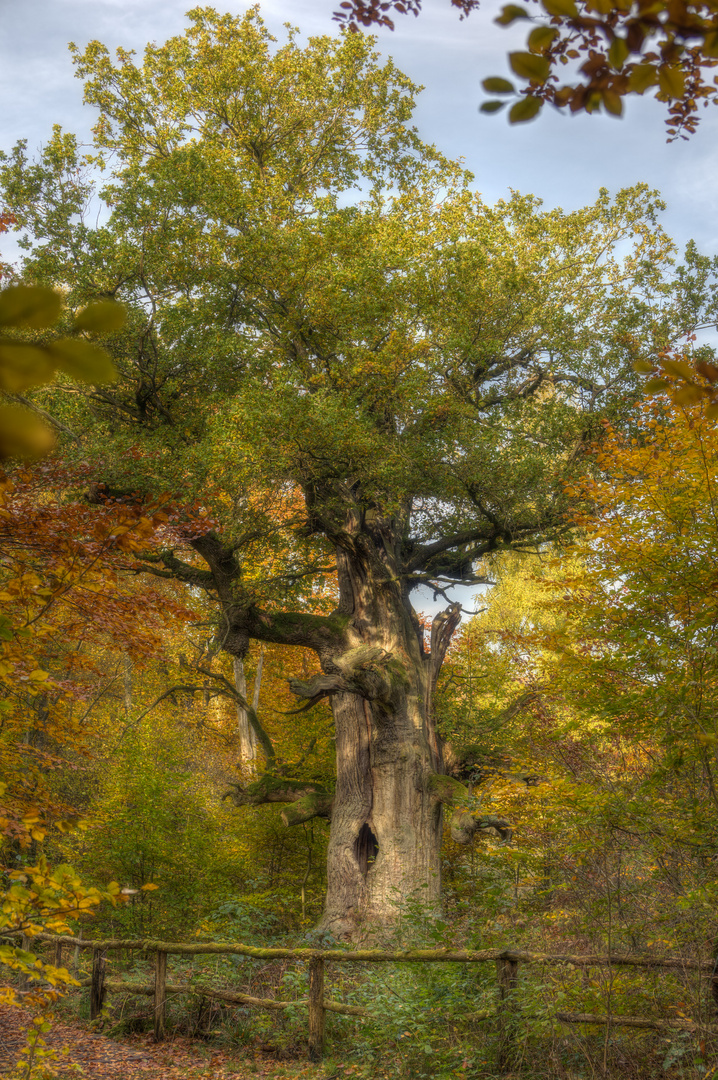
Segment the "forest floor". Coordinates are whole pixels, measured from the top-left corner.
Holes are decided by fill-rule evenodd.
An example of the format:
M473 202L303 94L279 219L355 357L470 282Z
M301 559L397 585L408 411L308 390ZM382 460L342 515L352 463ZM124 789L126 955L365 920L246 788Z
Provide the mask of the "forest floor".
M46 1048L55 1052L48 1063L59 1077L77 1080L211 1080L252 1080L256 1077L284 1080L322 1080L329 1075L323 1067L303 1062L280 1062L265 1055L241 1056L207 1046L200 1041L185 1037L170 1038L156 1045L149 1034L125 1036L119 1041L90 1031L86 1024L55 1020L46 1038ZM31 1020L30 1014L20 1008L0 1004L0 1076L11 1071L17 1062L26 1039L25 1030Z

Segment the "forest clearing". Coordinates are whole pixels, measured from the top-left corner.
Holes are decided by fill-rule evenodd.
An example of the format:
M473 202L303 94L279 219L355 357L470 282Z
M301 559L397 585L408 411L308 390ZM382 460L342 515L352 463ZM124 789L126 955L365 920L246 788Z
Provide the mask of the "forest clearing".
M423 138L413 121L420 87L358 29L418 6L351 2L340 19L353 27L304 38L289 26L275 36L257 6L233 15L196 7L180 33L137 53L93 40L69 50L94 120L91 147L49 120L39 149L22 139L0 153L0 239L18 244L15 261L0 263L0 973L0 1074L14 1080L210 1077L574 1080L718 1077L718 259L691 242L681 252L662 225L662 195L641 181L567 211L515 191L492 203L478 194L472 172ZM659 27L621 7L542 0L542 15L513 71L529 84L510 112L513 123L536 117L545 105L619 115L624 97L655 85L673 135L693 135L716 51L715 11L669 8ZM586 86L567 93L552 74L569 44L587 56ZM593 37L627 28L626 46L598 59ZM656 33L665 35L658 59L640 50Z

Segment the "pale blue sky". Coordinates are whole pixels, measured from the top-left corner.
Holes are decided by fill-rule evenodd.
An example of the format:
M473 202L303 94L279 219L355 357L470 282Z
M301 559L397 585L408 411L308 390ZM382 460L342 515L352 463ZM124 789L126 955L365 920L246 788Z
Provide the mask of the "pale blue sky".
M706 253L718 254L718 216L716 212L718 157L718 109L706 109L698 134L687 143L665 144L662 106L649 100L629 100L626 119L549 114L528 125L510 128L503 115L488 117L478 112L482 77L506 73L505 53L515 31L496 28L491 20L501 5L497 0L485 0L484 9L462 22L448 0L426 0L422 17L398 19L396 32L380 31L378 49L393 56L399 67L425 86L415 118L422 136L453 157L462 157L476 176L476 187L489 202L498 199L511 188L540 195L548 206L576 207L593 200L602 185L612 190L643 180L661 190L668 205L665 226L681 245L692 236ZM82 86L74 77L66 46L71 39L81 46L95 37L112 48L120 45L141 51L148 40L160 41L182 31L188 0L0 0L0 89L4 106L0 119L0 146L7 149L18 138L27 137L31 151L46 138L53 121L88 138L93 112L82 105ZM335 0L268 0L261 9L269 25L281 34L281 25L289 20L307 34L338 32L331 16ZM240 0L220 0L216 7L238 13L250 6Z

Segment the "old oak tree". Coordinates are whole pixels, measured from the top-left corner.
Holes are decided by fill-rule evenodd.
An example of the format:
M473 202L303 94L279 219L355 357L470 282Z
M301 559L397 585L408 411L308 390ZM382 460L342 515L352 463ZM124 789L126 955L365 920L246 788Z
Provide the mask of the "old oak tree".
M330 822L325 930L339 937L392 917L396 896L438 903L443 810L447 808L454 837L466 843L480 829L507 835L508 822L483 815L458 778L448 775L432 696L461 609L449 590L481 582L476 560L497 549L527 548L562 534L571 500L564 485L584 467L582 448L603 414L617 415L634 382L633 363L688 331L700 319L701 296L670 285L671 246L655 221L660 202L640 187L576 212L543 211L536 200L518 195L489 208L470 189L471 177L420 140L410 121L416 88L359 34L276 45L255 10L240 19L196 8L185 35L147 48L143 63L94 43L75 57L88 103L98 109L94 158L83 162L74 139L56 130L39 160L30 161L22 144L2 160L3 199L27 237L26 277L66 288L70 306L107 294L127 305L129 322L110 342L120 382L84 392L69 384L45 395L44 406L85 433L81 451L108 490L166 493L209 514L167 531L165 549L137 566L205 591L216 601L218 645L241 660L251 640L310 649L319 658L321 674L291 683L299 709L330 699L336 743L336 789L274 769L274 751L254 710L247 710L267 759L267 774L234 788L236 803L282 802L288 826L317 816ZM447 601L426 635L411 596L420 586ZM322 615L311 609L312 583L336 575L336 610ZM96 169L105 168L104 189L92 188ZM93 199L104 201L104 215L86 212Z

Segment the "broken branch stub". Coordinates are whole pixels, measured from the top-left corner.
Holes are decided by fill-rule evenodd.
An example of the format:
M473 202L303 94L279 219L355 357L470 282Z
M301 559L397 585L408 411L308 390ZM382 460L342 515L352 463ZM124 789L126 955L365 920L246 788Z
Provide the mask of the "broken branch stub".
M503 844L508 844L512 838L512 829L510 823L504 819L493 816L483 816L475 815L467 811L457 811L452 817L450 825L451 837L459 844L469 844L476 832L490 829L495 831L500 837Z
M465 804L469 796L468 790L461 782L450 776L436 773L430 776L428 780L429 789L435 800L446 806L458 806L451 819L450 827L452 838L459 844L469 844L476 832L490 829L496 831L505 845L512 839L512 829L510 823L504 819L493 815L483 815L470 810L460 804Z

